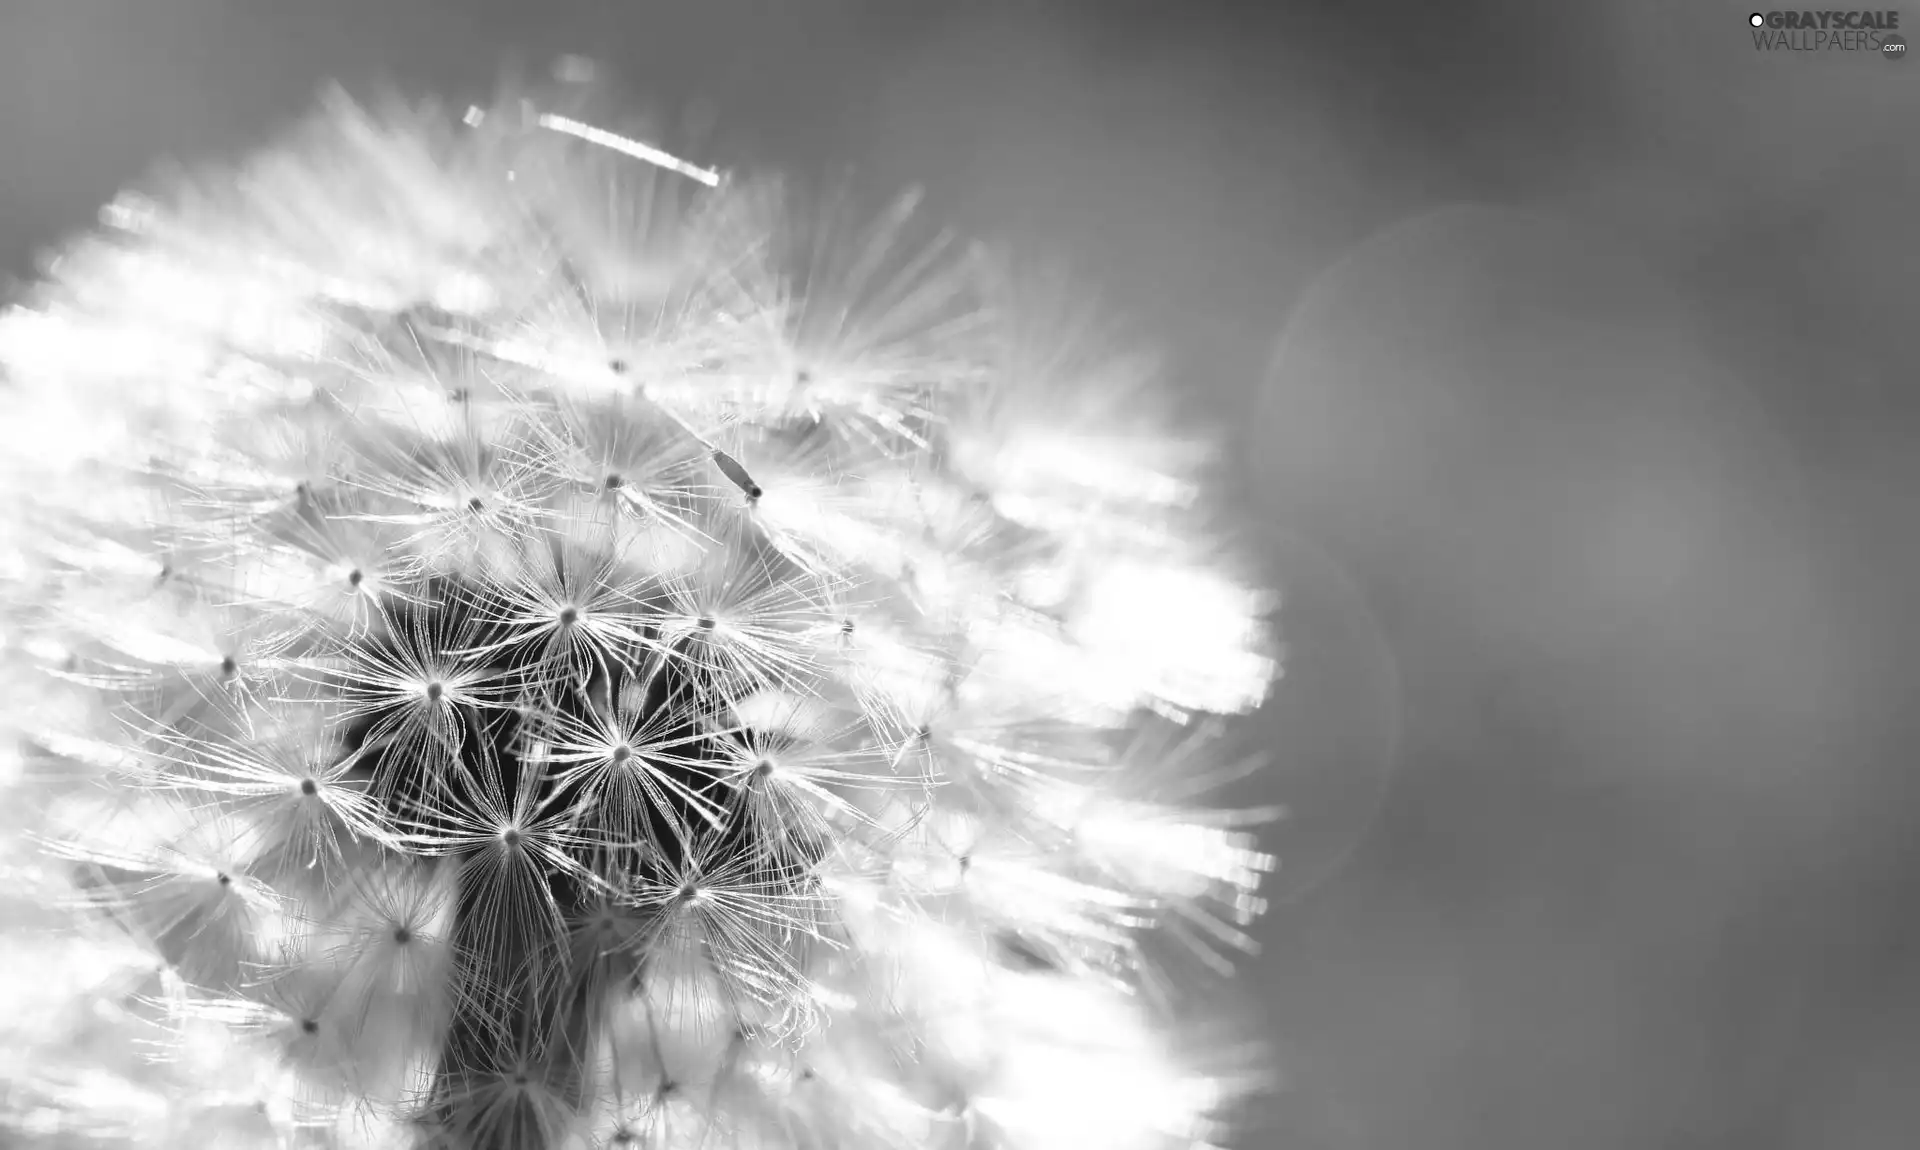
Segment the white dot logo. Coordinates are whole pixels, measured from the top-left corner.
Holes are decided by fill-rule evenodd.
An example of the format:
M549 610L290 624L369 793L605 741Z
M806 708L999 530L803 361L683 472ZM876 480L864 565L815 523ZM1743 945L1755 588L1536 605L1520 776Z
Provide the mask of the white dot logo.
M1765 23L1765 18L1763 14L1758 12L1753 12L1749 17L1749 22L1752 27L1757 28L1763 27Z

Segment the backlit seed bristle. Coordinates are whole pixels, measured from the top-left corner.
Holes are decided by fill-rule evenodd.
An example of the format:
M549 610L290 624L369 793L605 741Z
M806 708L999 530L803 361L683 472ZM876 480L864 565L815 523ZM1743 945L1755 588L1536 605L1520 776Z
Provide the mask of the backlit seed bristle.
M845 201L816 211L777 181L707 167L573 114L573 67L558 88L450 117L430 108L365 108L335 94L282 144L239 164L121 199L0 322L0 475L11 509L0 540L0 662L10 683L0 854L26 924L3 941L35 970L0 1014L0 1125L9 1144L561 1150L574 1147L1205 1148L1251 1074L1189 1051L1171 996L1247 948L1267 855L1251 827L1272 813L1208 809L1223 717L1259 706L1278 670L1265 629L1272 604L1205 526L1197 481L1205 445L1171 429L1148 362L980 249L923 226L916 194L857 224Z

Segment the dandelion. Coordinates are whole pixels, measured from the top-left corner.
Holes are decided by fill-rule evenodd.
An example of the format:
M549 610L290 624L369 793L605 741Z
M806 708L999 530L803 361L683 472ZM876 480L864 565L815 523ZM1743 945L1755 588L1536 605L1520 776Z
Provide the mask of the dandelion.
M1201 1148L1214 1144L1252 1071L1198 1051L1186 989L1247 951L1268 855L1255 832L1274 812L1221 809L1204 796L1229 778L1222 719L1259 706L1278 670L1265 630L1271 605L1203 515L1200 442L1175 430L1146 359L985 252L925 226L915 194L858 224L846 197L819 211L777 182L706 167L581 115L576 67L555 87L449 117L432 108L364 108L338 95L265 154L119 200L0 321L1 481L15 510L0 536L0 661L11 690L0 769L4 953L45 977L0 1012L0 1123L10 1144L583 1150L594 1147Z

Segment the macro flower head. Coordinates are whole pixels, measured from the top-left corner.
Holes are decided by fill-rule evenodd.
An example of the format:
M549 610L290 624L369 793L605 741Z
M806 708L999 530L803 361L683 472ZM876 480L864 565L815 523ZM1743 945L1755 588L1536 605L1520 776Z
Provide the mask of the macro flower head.
M263 153L123 196L0 321L7 708L5 861L19 907L6 946L46 976L8 1016L0 1125L44 1145L422 1147L517 1150L591 1146L1149 1148L1210 1145L1249 1072L1180 1030L1183 989L1247 950L1267 855L1254 830L1271 812L1210 808L1205 794L1240 769L1222 720L1260 705L1277 673L1264 593L1205 508L1206 441L1179 427L1151 364L1059 285L926 224L912 194L861 220L768 178L707 169L577 112L568 84L465 110L356 103L339 94Z

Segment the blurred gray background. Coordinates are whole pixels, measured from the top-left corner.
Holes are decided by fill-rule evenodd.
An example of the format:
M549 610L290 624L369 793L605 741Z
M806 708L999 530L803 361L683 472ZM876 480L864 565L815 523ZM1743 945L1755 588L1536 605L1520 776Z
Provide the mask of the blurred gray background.
M1278 1043L1288 1089L1256 1108L1240 1150L1910 1147L1920 1143L1920 804L1909 754L1920 720L1912 702L1920 413L1911 348L1920 297L1913 204L1920 187L1920 62L1756 53L1741 5L1712 0L1155 3L963 4L145 0L0 0L0 269L27 277L36 254L159 159L217 157L257 141L306 106L323 78L480 98L512 63L533 73L563 51L595 54L648 106L706 123L714 152L888 189L923 182L934 210L975 233L1053 252L1168 350L1193 409L1232 428L1249 538L1286 588L1291 669L1279 698L1248 730L1277 760L1261 790L1294 808L1272 839L1284 865L1248 985Z

